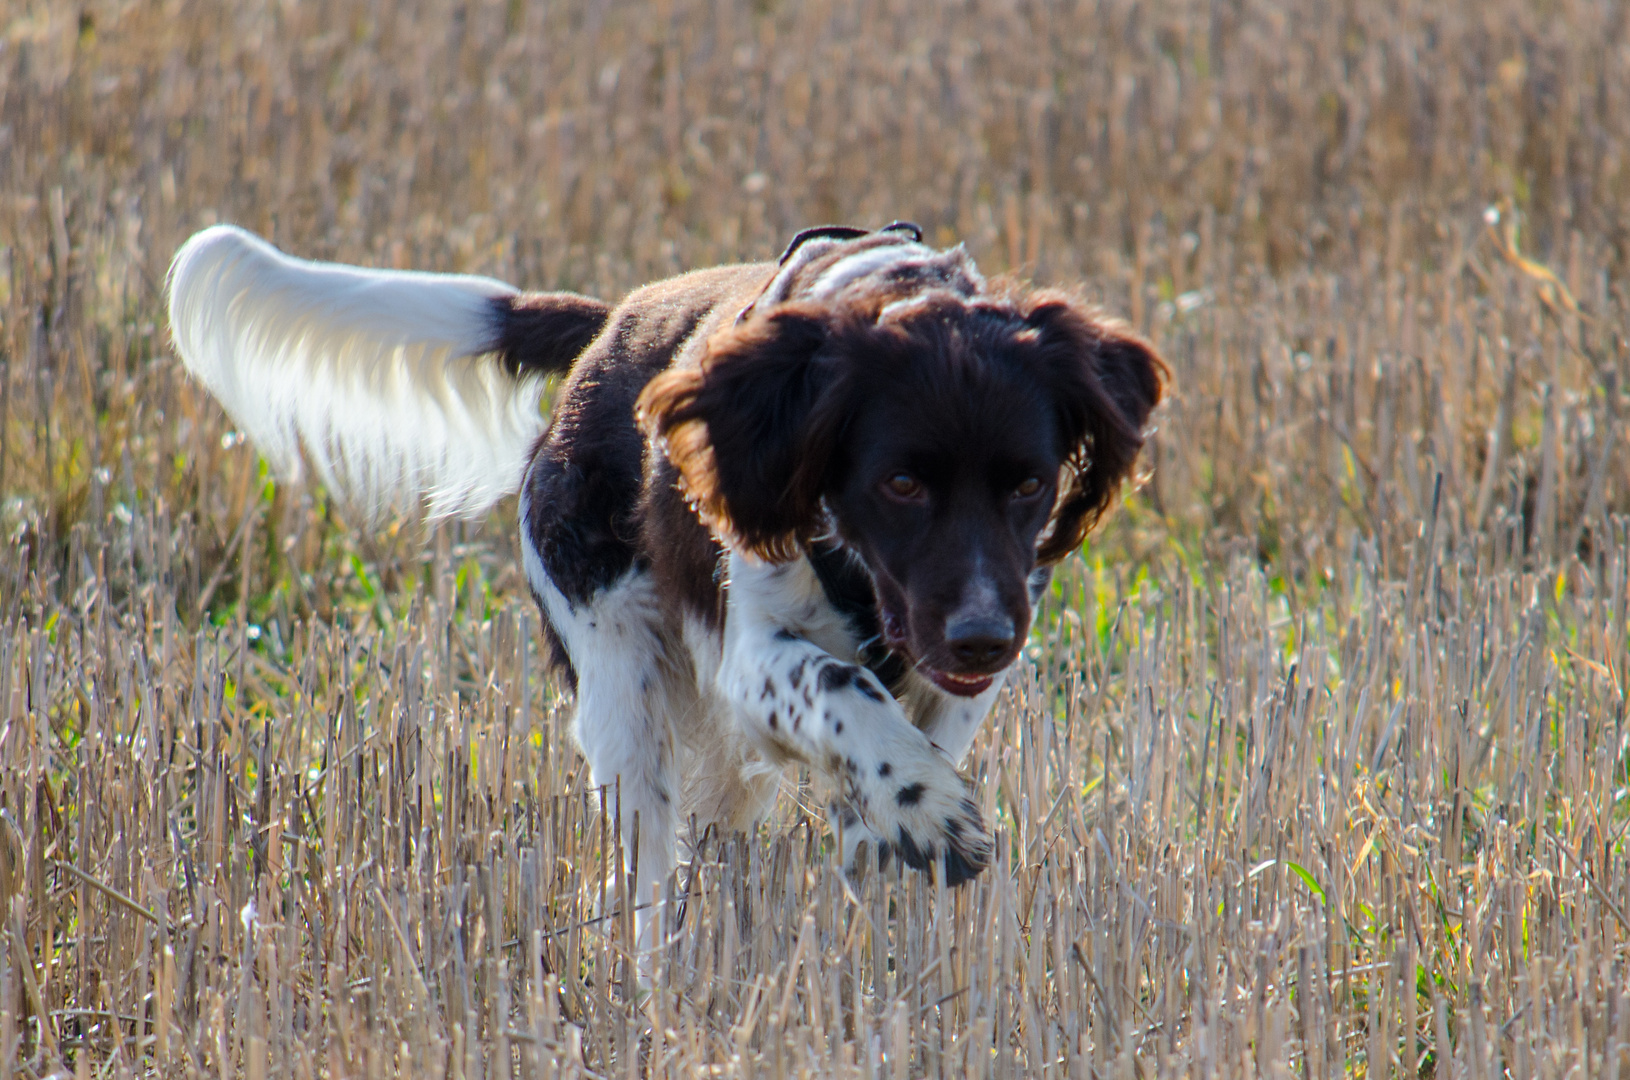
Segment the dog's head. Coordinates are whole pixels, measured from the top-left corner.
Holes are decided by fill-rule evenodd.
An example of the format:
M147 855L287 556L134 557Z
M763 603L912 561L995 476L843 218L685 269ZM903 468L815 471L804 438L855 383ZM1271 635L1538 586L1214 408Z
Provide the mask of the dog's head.
M699 365L672 369L651 382L639 400L642 425L662 440L689 499L716 534L733 547L773 562L794 559L812 538L831 530L866 564L875 583L884 638L945 690L965 695L980 693L1017 655L1030 625L1029 575L1077 548L1133 467L1147 416L1161 396L1166 367L1146 342L1061 292L1022 289L988 292L975 273L959 282L945 262L967 264L961 250L940 254L925 283L902 275L824 293L808 284L767 305L762 298L736 323L709 338Z

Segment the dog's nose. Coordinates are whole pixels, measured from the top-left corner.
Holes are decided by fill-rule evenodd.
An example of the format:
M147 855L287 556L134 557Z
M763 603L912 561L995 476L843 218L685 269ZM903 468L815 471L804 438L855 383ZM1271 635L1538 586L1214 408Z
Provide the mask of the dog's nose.
M946 625L946 641L952 653L960 663L972 667L983 667L999 660L1012 648L1015 631L1013 620L1005 615L987 614L955 618Z

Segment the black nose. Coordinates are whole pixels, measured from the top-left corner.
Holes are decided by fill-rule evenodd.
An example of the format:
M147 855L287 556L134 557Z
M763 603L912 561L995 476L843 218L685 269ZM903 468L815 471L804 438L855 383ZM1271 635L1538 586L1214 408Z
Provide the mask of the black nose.
M1005 615L981 615L955 618L946 625L946 642L958 662L969 667L982 667L995 663L1005 656L1013 645L1015 630L1013 621Z

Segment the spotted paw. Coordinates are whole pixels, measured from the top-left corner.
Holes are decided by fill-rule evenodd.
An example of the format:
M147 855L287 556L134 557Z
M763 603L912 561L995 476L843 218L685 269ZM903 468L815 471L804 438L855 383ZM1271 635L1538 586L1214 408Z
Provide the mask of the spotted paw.
M865 775L852 775L847 801L857 810L866 827L886 842L907 866L942 874L947 884L958 885L979 873L990 861L991 846L979 811L970 796L968 784L944 757L914 729L868 768Z
M943 868L945 884L952 887L965 883L981 872L989 864L992 847L977 810L970 799L964 799L959 814L944 821L938 841L921 841L902 827L893 846L905 864L915 869L937 873Z

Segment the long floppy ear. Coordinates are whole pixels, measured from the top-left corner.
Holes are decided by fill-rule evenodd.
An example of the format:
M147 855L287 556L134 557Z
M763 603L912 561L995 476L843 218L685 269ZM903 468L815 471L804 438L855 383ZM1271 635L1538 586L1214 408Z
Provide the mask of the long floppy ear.
M1151 346L1118 322L1100 319L1060 294L1037 293L1025 321L1034 334L1040 368L1051 383L1062 430L1071 448L1065 463L1065 475L1052 520L1037 551L1038 561L1050 565L1075 550L1109 507L1122 482L1132 470L1143 441L1142 431L1150 412L1159 403L1170 370Z
M640 427L662 441L667 457L680 473L680 486L702 520L731 545L777 563L797 558L801 544L821 528L821 499L828 468L845 413L841 405L845 383L836 357L821 354L829 338L827 319L820 307L786 304L717 333L708 342L699 366L667 370L647 384L636 405Z

